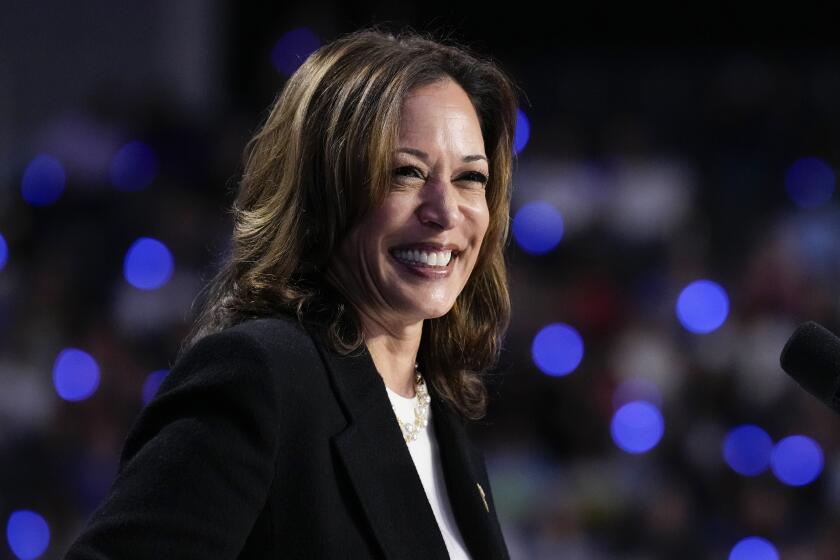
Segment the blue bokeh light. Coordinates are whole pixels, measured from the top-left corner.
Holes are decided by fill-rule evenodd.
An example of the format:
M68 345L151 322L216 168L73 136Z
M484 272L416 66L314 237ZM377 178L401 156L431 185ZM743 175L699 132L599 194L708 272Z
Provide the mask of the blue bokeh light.
M142 392L142 400L144 405L148 404L155 396L160 385L168 373L168 369L164 369L160 370L156 370L148 375L143 385Z
M56 391L61 398L70 401L78 401L86 399L94 393L98 387L100 378L100 368L92 356L86 352L75 348L68 348L61 351L54 362L53 371L53 381Z
M812 439L805 436L795 435L783 439L776 444L771 456L771 467L774 474L780 481L789 486L803 486L812 482L821 474L824 464L823 453L820 446Z
M575 370L582 360L584 353L584 347L582 338L574 328L564 323L554 323L548 325L539 331L532 342L532 358L539 369L550 376L564 376Z
M636 454L647 452L656 446L662 438L664 431L664 421L658 408L652 403L640 400L628 403L619 408L613 416L611 423L611 431L612 439L619 448L626 452Z
M321 44L320 38L308 28L302 27L287 32L277 41L272 50L271 57L274 67L285 76L291 76L313 51L319 48Z
M555 248L562 239L564 231L564 224L562 216L558 210L546 202L537 201L525 204L515 214L512 224L512 231L515 239L521 248L527 252L535 255L544 254Z
M29 560L37 558L43 554L49 546L50 538L49 526L44 518L36 512L29 510L16 510L10 515L6 527L6 536L9 547L20 560Z
M8 246L4 236L0 233L0 271L4 268L7 262L8 258Z
M726 436L723 443L723 453L726 463L737 473L746 476L755 476L762 473L769 467L771 454L773 450L773 441L766 431L755 425L741 425L731 430Z
M164 244L157 240L146 237L141 237L132 244L125 256L123 269L126 280L132 285L139 289L150 290L161 288L170 278L174 269L174 260L170 251Z
M27 166L24 172L21 183L21 192L25 201L34 206L44 206L54 203L61 195L64 189L66 178L64 169L57 159L48 155L42 154L35 157Z
M709 280L698 280L691 283L680 293L676 307L676 311L679 321L688 331L698 334L707 334L719 328L726 321L729 311L729 299L724 289L718 284Z
M116 153L111 162L110 169L111 180L115 187L124 191L139 191L150 185L158 174L158 159L153 149L141 141L134 141L125 145Z
M513 148L515 154L519 154L527 145L530 137L530 122L525 113L520 109L518 109L516 121Z
M727 560L779 560L778 552L771 542L763 538L754 536L745 538L738 542L732 549Z
M788 168L785 178L785 185L788 195L799 207L807 209L819 207L829 201L835 189L835 173L829 165L817 157L805 157L797 160Z

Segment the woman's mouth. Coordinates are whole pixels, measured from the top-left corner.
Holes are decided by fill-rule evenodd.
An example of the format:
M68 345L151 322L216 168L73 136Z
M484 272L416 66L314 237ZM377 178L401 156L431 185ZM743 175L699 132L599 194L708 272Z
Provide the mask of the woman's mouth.
M417 276L435 279L448 277L451 272L454 261L457 259L458 251L450 250L443 250L437 251L431 250L409 249L391 249L389 252L394 259L406 270Z

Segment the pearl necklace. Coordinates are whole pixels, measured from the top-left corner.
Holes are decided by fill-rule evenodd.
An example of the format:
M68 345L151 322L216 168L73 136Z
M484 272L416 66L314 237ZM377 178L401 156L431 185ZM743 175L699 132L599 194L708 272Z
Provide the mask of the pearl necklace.
M396 413L396 409L392 402L392 407L406 443L414 441L419 433L426 428L428 423L430 398L426 386L425 382L418 370L419 366L415 363L415 390L418 402L414 409L415 417L414 422L403 422Z

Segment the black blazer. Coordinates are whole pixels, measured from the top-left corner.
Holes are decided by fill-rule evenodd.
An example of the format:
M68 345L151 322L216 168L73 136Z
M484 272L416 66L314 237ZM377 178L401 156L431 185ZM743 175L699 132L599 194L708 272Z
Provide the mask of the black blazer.
M383 381L365 348L360 356L339 356L290 317L255 318L200 340L172 368L152 401L144 408L129 431L121 454L119 472L108 494L66 554L68 560L350 558L427 559L448 558L444 542L390 404ZM468 550L476 560L508 558L481 452L469 442L462 419L429 386L434 426L451 506Z

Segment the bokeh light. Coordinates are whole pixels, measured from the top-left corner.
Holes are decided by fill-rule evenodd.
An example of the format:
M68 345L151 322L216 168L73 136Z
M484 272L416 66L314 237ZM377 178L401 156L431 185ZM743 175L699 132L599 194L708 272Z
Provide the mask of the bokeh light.
M134 141L125 145L116 153L111 162L110 169L111 180L115 187L124 191L139 191L150 185L158 174L158 159L153 149L141 141Z
M778 560L779 556L777 550L769 541L763 538L754 536L745 538L738 542L732 549L727 560Z
M799 207L807 209L818 207L829 201L835 189L835 174L831 167L819 158L813 157L805 157L797 160L788 168L785 178L785 185L788 195Z
M726 463L737 473L746 476L755 476L763 472L769 467L771 454L773 450L773 441L766 431L755 425L741 425L731 430L726 436L723 443L723 453Z
M155 396L160 385L165 377L168 373L168 369L163 369L161 370L156 370L148 375L143 385L142 392L142 400L144 405L148 404Z
M35 157L27 166L24 172L21 183L21 192L25 201L34 206L44 206L54 203L61 195L64 189L66 179L64 169L57 159L48 155L42 154Z
M61 398L70 401L78 401L86 399L94 393L98 387L100 378L100 368L92 356L86 352L75 348L68 348L61 351L54 362L53 371L53 381L56 391Z
M661 439L664 432L664 421L658 408L652 403L645 401L633 401L622 406L614 414L611 423L611 431L612 439L619 448L626 452L636 454L647 452L656 446Z
M311 53L321 46L321 40L314 32L307 28L303 27L289 31L282 36L274 46L271 55L273 65L280 73L286 76L292 75Z
M134 242L127 252L124 261L124 276L129 283L139 289L150 290L161 288L170 278L174 269L174 260L170 251L164 244L157 240L146 237L141 237Z
M43 554L49 546L50 538L50 531L46 520L36 512L29 510L16 510L10 515L6 527L6 536L9 547L18 559L28 560L37 558Z
M709 280L698 280L691 283L680 293L676 307L677 316L682 325L689 331L696 334L705 334L715 331L725 322L729 312L729 299L724 289L718 284Z
M513 150L515 154L519 154L527 146L530 136L530 123L525 113L520 109L518 108L515 129Z
M545 202L538 201L524 204L516 213L513 219L512 230L515 239L521 248L527 252L535 255L544 254L555 248L563 238L564 226L562 215L555 207Z
M8 246L4 236L0 233L0 271L4 268L7 262L8 256Z
M799 435L793 435L785 438L778 442L773 450L771 457L771 467L774 474L781 482L790 486L801 486L809 484L821 474L824 464L823 453L819 445L811 438Z
M575 370L582 360L584 353L584 347L582 338L574 328L564 323L553 323L540 330L535 337L532 344L532 358L539 369L550 376L564 376Z

